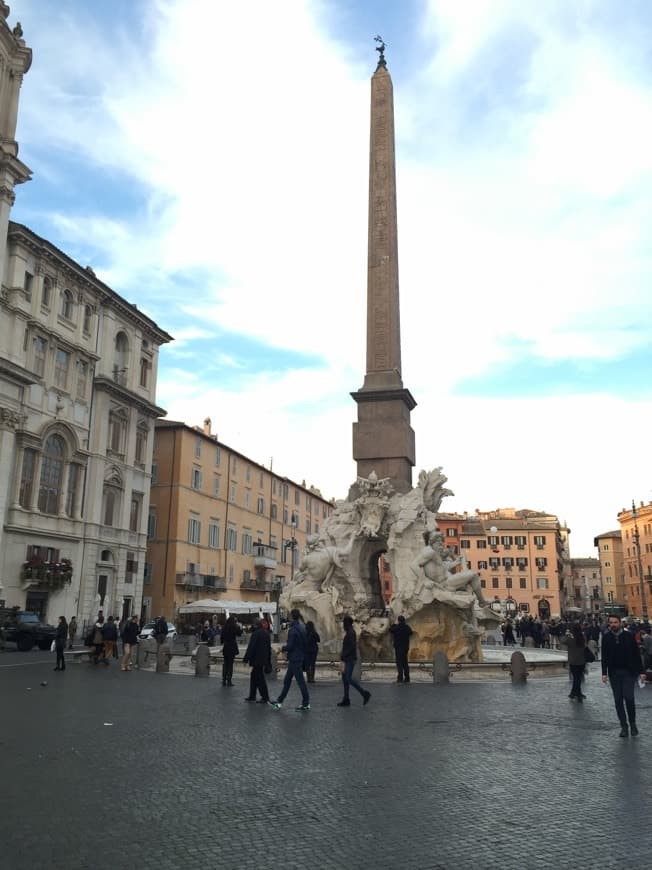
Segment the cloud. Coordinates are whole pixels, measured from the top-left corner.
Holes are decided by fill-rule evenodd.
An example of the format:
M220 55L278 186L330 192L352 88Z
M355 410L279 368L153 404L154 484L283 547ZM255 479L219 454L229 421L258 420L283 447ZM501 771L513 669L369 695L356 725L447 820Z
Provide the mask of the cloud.
M364 356L369 78L374 62L372 44L362 63L346 4L291 1L281 4L145 0L130 7L125 19L71 0L52 7L25 0L24 27L36 58L21 94L20 153L35 169L35 180L19 192L16 218L23 206L40 230L145 310L179 340L161 353L159 399L172 416L194 424L210 414L227 441L255 457L269 453L294 477L310 477L329 494L343 495L351 479L350 428L356 409L348 394L362 384ZM649 421L631 389L627 403L618 395L646 363L652 315L649 293L652 191L650 26L636 4L587 3L430 0L398 45L417 45L420 63L395 62L406 75L395 80L404 381L420 403L414 415L420 465L446 465L453 489L466 493L463 509L520 503L562 513L573 527L587 493L596 530L584 532L579 546L587 554L604 513L621 507L620 489L635 484L629 458L618 451L618 471L596 491L593 470L613 460L619 438ZM500 475L486 472L486 455L499 458ZM535 473L533 459L547 464L548 474ZM576 452L587 462L565 461Z

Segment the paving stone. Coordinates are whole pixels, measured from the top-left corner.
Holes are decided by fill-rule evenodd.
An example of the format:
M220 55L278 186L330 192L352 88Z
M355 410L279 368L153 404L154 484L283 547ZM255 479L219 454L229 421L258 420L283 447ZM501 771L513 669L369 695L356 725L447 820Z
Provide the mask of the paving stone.
M103 868L118 870L210 867L246 870L271 864L285 868L413 868L421 870L568 868L581 861L601 869L649 864L649 783L652 772L652 687L637 691L641 737L622 741L610 691L599 680L598 666L592 667L583 706L568 700L568 679L537 680L516 687L507 682L443 685L366 683L373 697L365 708L355 692L349 709L336 708L342 689L335 683L311 685L311 712L295 713L300 696L294 686L282 710L244 702L249 680L237 677L234 689L223 688L218 681L134 671L83 665L52 675L53 662L37 654L0 653L0 746L3 798L2 864L15 870Z

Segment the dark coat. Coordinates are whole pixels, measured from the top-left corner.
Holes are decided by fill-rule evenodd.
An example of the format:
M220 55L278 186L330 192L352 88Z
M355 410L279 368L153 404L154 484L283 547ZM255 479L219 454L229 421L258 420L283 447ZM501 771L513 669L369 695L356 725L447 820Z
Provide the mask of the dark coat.
M356 633L352 626L346 630L344 635L340 657L341 661L345 662L357 660L357 638Z
M586 664L585 653L586 645L584 642L580 646L572 635L566 635L560 639L560 645L566 647L568 652L568 662L569 666L583 666Z
M602 674L607 675L609 671L618 670L626 670L633 674L639 674L643 672L643 668L639 649L633 634L627 631L620 631L617 635L609 630L603 634L601 656Z
M123 642L130 645L134 645L138 643L138 637L140 630L138 623L130 620L125 625L123 629Z
M400 652L407 652L410 644L410 637L413 633L411 627L405 622L398 622L390 627L390 631L395 649Z
M309 656L313 656L317 654L319 645L321 641L319 633L315 630L310 631L306 630L307 644L307 653Z
M101 633L104 641L116 641L118 638L118 633L117 628L114 622L105 622L102 627Z
M230 656L234 657L238 655L239 651L236 638L242 635L242 628L235 623L231 623L227 621L227 622L222 629L220 637L220 641L223 646L223 654L226 656Z
M65 643L67 637L68 631L68 625L65 623L59 623L56 630L56 641L61 644Z
M263 667L271 665L271 644L269 632L261 626L252 633L247 649L243 658L244 663L249 663L251 667Z
M307 646L307 635L305 625L298 620L292 622L289 629L287 644L283 647L283 651L287 653L287 659L289 663L304 665L303 664L306 658Z

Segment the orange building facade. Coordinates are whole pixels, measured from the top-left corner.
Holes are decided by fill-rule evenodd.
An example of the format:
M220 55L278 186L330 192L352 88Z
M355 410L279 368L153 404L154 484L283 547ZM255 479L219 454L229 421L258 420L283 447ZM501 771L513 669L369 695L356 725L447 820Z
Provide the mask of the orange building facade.
M624 598L628 614L639 618L645 615L644 611L646 608L648 617L652 612L652 502L645 504L641 501L639 506L621 510L618 515L622 539L622 550L624 573Z
M175 620L180 606L205 598L264 602L277 601L284 582L290 579L296 569L308 536L318 533L321 525L332 511L332 504L324 499L318 490L280 476L219 441L211 432L211 422L207 419L202 430L179 422L161 420L156 423L148 529L148 540L143 605L148 618L162 613Z

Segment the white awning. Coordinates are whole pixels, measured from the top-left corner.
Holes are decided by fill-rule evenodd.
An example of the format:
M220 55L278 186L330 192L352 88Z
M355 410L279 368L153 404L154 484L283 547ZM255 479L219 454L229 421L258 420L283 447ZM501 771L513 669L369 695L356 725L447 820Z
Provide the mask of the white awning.
M229 600L221 599L217 600L209 599L203 599L184 605L179 608L179 613L184 614L202 613L203 614L222 613L224 612L236 614L275 614L277 611L277 602L258 602L235 600Z

